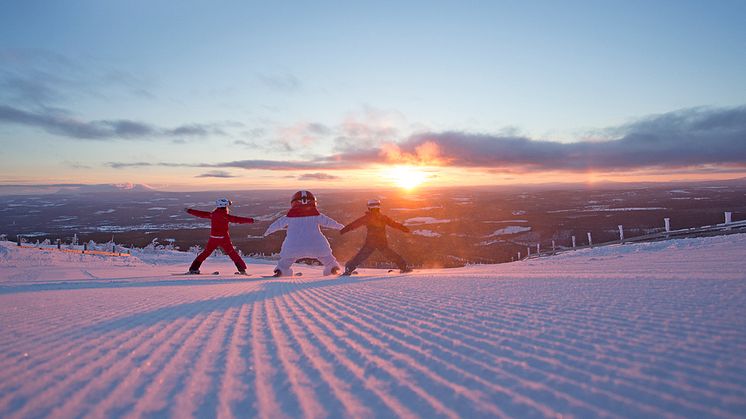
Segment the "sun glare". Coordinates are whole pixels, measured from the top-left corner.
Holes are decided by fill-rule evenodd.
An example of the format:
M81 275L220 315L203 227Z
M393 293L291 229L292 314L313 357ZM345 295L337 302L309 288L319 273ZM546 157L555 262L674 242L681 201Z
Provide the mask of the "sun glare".
M384 170L384 176L390 180L399 187L407 190L411 190L420 185L427 179L427 173L414 166L393 166L395 167L388 168Z

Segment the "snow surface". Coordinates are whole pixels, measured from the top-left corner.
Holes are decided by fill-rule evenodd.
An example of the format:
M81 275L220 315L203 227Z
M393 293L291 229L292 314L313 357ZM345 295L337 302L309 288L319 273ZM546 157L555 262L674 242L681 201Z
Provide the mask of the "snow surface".
M305 416L364 417L419 416L473 417L500 416L744 417L746 403L746 234L579 250L554 257L497 265L480 265L448 270L422 270L405 276L363 269L358 277L324 277L314 267L296 267L305 275L283 280L259 277L271 273L272 263L249 260L252 277L217 276L183 277L169 274L183 271L194 255L169 251L126 258L24 249L0 241L0 417L253 417ZM233 273L231 263L225 256L207 259L202 269Z
M520 226L507 226L497 230L493 233L485 237L493 237L497 236L508 235L525 232L531 231L532 227Z

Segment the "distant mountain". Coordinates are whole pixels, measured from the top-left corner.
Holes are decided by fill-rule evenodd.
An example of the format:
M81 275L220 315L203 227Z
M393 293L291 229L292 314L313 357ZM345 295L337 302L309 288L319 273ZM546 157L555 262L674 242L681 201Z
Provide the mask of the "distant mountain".
M144 184L122 183L116 184L101 184L79 185L63 187L57 192L61 194L71 194L108 193L131 193L156 192L156 190L149 186Z

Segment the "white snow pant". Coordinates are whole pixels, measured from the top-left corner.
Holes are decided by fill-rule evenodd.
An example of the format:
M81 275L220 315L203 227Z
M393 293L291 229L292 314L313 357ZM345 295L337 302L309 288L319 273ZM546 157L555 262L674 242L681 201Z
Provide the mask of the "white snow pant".
M324 275L330 275L335 267L338 269L342 269L336 259L333 255L329 254L329 255L319 257L315 257L324 265ZM291 266L298 258L294 258L285 257L280 259L275 269L280 271L282 276L293 276L293 270Z

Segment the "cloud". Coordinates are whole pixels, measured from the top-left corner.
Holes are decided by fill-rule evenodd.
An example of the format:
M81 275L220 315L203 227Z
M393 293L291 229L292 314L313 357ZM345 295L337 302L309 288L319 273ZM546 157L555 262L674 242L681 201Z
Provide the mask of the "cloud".
M124 139L149 139L162 138L179 141L186 139L203 138L215 135L225 136L227 128L244 127L239 121L223 121L216 123L187 123L174 127L160 127L146 122L120 118L96 120L84 120L65 108L65 103L75 103L82 97L110 100L121 97L121 90L138 97L154 97L146 88L149 82L132 74L118 70L101 70L100 65L87 59L73 60L63 55L44 50L0 48L0 124L14 124L41 129L52 134L69 138L89 140Z
M64 161L63 163L69 167L75 169L92 169L92 167L75 161Z
M245 139L235 141L235 144L250 146L255 147L257 145L255 141L264 137L267 133L266 129L259 127L254 127L256 128L246 129L238 134Z
M298 176L297 180L306 181L311 181L315 180L319 181L336 180L341 178L339 176L331 175L324 173L308 173Z
M531 139L519 136L500 136L459 132L425 133L412 136L400 143L393 143L376 148L349 149L332 157L338 160L365 163L429 164L439 166L474 167L495 169L512 168L521 171L574 171L597 170L611 171L650 167L683 167L710 164L734 164L746 166L746 107L721 109L703 108L689 109L653 116L608 131L618 132L618 137L608 141L585 141L570 143Z
M240 160L236 161L226 162L205 165L200 166L202 167L240 168L250 170L308 170L333 169L354 168L351 164L339 162L319 161L285 161L263 160Z
M203 138L212 135L226 135L218 124L191 124L183 125L172 128L163 128L142 122L125 119L86 121L72 117L68 111L55 108L43 108L38 111L29 111L0 104L0 124L14 124L43 129L49 133L76 139L91 140L126 139L181 138L187 137L194 138Z
M137 97L153 98L152 94L148 89L151 83L142 78L121 70L102 70L100 64L87 57L74 59L61 54L41 49L0 48L0 99L18 105L48 106L62 102L67 99L83 96L101 98L116 92L122 92Z
M257 77L265 86L277 91L290 92L294 92L300 89L301 83L297 77L289 73L283 74L258 74Z
M195 177L200 178L231 178L238 177L226 171L217 170L213 170L215 171L212 171L195 176Z
M277 138L273 142L283 150L288 152L297 150L299 148L306 148L311 146L326 137L330 136L333 132L332 128L320 123L310 122L300 122L290 126L280 127L276 131Z
M136 162L127 163L125 162L109 162L104 165L116 169L120 169L140 167L151 167L153 166L166 165L162 163Z
M104 165L115 169L120 169L142 167L182 167L205 168L234 168L250 170L259 170L282 171L292 170L351 169L357 167L353 161L348 164L340 162L316 161L285 161L263 160L239 160L235 161L212 163L183 163L161 162L108 162Z
M348 114L340 125L336 129L335 148L339 151L345 151L354 150L361 147L377 147L386 142L390 143L400 136L400 131L403 126L407 125L406 119L400 112L377 109L369 106L365 106L362 111Z
M476 168L496 173L514 173L561 171L575 172L588 171L609 172L646 169L667 170L711 166L710 171L727 167L729 171L746 170L746 106L731 108L701 108L687 109L649 117L618 127L612 127L604 130L612 139L604 141L580 141L572 143L533 139L508 133L493 135L452 131L415 134L398 143L393 141L375 145L365 141L356 147L350 143L337 153L301 161L245 160L199 164L161 163L109 163L110 167L118 168L151 165L176 167L235 168L250 170L302 170L319 171L355 169L372 164L400 164Z

